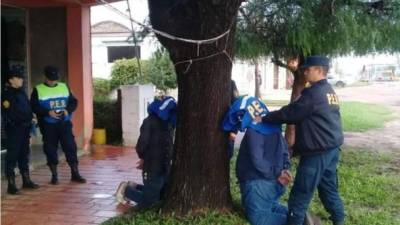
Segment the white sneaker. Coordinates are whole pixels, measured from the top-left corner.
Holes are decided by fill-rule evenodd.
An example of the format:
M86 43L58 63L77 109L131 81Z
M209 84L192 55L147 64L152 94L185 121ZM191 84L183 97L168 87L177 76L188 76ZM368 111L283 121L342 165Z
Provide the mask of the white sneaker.
M136 182L132 181L128 181L127 185L128 183L128 187L129 186L134 189L136 189L136 187L138 184Z
M116 200L120 203L125 204L127 203L124 197L124 195L126 188L128 184L127 182L121 182L119 185L115 194Z

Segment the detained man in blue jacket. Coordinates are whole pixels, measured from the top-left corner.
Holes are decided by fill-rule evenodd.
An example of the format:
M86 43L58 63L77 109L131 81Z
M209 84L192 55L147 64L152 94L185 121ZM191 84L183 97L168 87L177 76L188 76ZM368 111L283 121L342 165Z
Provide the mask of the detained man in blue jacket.
M143 185L132 182L122 182L119 187L116 194L117 200L122 203L129 201L137 203L136 208L144 209L149 207L161 200L163 196L163 192L167 183L171 164L173 145L173 134L176 122L176 109L177 105L175 99L168 96L163 96L154 100L148 107L148 117L145 118L140 129L140 135L136 147L137 153L140 159L137 168L142 169Z
M287 145L281 134L281 125L256 124L252 122L253 118L257 115L263 115L269 112L262 102L253 97L242 97L235 102L232 106L224 119L223 128L226 131L238 129L242 131L246 130L245 134L240 147L236 167L236 172L240 185L242 200L242 204L245 209L247 218L252 225L282 225L286 224L288 209L279 203L279 199L285 193L285 187L292 179L290 172L288 170L290 165Z

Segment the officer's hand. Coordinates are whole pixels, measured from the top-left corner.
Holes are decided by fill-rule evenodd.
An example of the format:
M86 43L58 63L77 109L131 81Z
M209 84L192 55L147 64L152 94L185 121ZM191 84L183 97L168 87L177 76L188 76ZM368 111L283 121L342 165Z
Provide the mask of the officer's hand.
M290 172L289 170L284 170L280 173L282 174L278 177L279 184L280 183L284 186L285 186L292 182L293 178L293 177Z
M64 116L68 116L69 114L67 110L65 109L62 111L64 112Z
M262 117L260 116L255 116L253 120L253 121L257 123L261 123L262 121Z
M57 113L53 110L50 110L49 112L49 116L56 119L60 119L61 115L62 114Z
M139 169L143 169L143 165L144 163L143 159L140 159L136 164L136 168Z
M236 138L236 134L232 132L230 133L229 134L229 140L234 141Z

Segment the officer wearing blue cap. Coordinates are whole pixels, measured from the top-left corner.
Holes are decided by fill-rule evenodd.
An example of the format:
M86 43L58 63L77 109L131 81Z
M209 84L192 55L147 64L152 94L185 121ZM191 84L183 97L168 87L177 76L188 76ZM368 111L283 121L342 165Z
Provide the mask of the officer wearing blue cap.
M345 216L343 204L338 192L337 173L337 166L339 159L339 148L343 143L343 135L338 97L333 89L326 79L329 68L329 58L322 56L309 56L299 68L304 70L305 78L311 85L303 90L300 97L295 101L277 111L271 112L264 117L257 117L256 122L295 124L295 143L293 147L294 154L300 156L300 161L298 166L293 188L292 188L288 202L289 213L288 220L288 225L302 225L310 202L313 196L314 191L318 188L319 196L325 208L331 214L330 218L334 225L343 225Z
M36 86L33 91L31 97L31 105L34 112L37 115L40 129L43 136L43 147L47 160L47 164L49 167L52 174L51 183L55 185L59 183L57 170L58 160L58 153L57 155L58 144L60 143L65 154L68 163L71 169L71 181L81 183L85 183L86 181L80 174L78 168L77 148L73 133L72 132L72 125L71 118L73 113L77 107L77 99L74 97L69 88L65 83L59 82L59 72L57 68L52 66L47 66L44 68L45 82Z
M29 173L29 159L30 149L29 145L30 135L30 130L32 123L33 114L30 106L28 97L22 87L23 87L24 70L22 66L13 66L8 73L8 84L2 96L2 114L5 124L5 130L7 138L6 141L7 151L5 159L5 171L8 181L8 194L19 194L20 192L16 186L14 169L18 163L19 170L23 181L23 188L35 189L39 187L38 185L31 181Z

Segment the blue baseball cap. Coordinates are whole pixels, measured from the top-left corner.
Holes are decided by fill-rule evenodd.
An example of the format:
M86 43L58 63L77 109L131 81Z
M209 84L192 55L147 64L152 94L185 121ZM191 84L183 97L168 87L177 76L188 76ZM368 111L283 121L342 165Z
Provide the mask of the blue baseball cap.
M49 80L54 81L59 79L59 72L58 68L51 66L46 66L44 69L44 73L46 78Z
M23 78L24 78L24 67L20 65L13 65L8 71L8 78L10 79L14 77Z
M313 55L315 56L310 56L305 59L305 62L300 65L300 69L304 69L313 66L321 66L330 68L329 67L329 58L328 58L324 56Z

